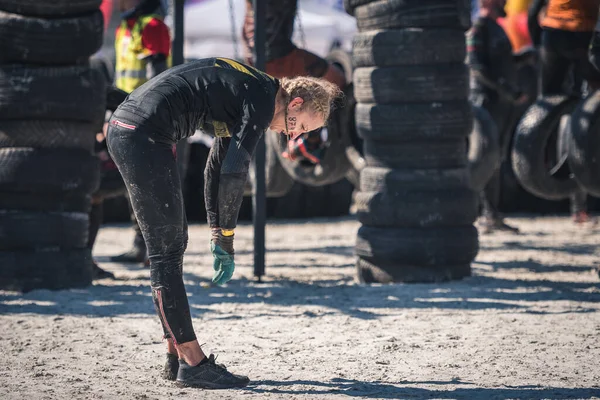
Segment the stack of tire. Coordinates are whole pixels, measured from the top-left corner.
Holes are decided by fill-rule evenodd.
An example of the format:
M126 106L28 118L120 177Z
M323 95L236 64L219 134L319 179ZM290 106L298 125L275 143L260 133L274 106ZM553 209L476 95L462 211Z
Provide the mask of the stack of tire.
M358 134L363 140L366 165L360 175L360 192L356 197L357 215L362 225L358 231L356 247L358 278L363 282L433 282L457 279L470 275L472 262L478 251L478 235L473 223L477 216L477 196L470 188L467 152L467 139L473 125L473 113L469 100L468 71L465 65L465 32L470 26L470 0L345 0L346 11L356 17L359 32L355 37L353 46L354 78L354 93L357 101L356 122Z
M101 47L103 36L103 17L99 9L101 0L0 0L0 111L0 288L27 291L38 288L59 289L90 285L92 278L92 259L87 243L90 203L90 194L96 190L99 180L99 164L93 152L96 133L100 131L104 116L106 81L99 71L90 68L89 57Z

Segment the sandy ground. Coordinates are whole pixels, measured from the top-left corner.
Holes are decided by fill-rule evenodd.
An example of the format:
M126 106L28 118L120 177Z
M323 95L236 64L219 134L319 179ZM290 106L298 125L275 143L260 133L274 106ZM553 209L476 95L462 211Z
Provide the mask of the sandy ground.
M212 352L234 372L249 374L254 383L244 390L210 391L178 388L159 377L165 351L158 320L154 313L149 288L148 270L138 266L106 263L107 256L128 249L133 233L127 226L108 226L101 231L95 256L122 280L104 280L87 289L55 292L36 291L23 295L0 291L0 399L246 399L334 399L357 398L384 399L535 399L600 398L600 281L594 269L600 259L599 230L576 229L567 218L514 218L508 220L522 229L523 235L495 234L481 238L481 251L473 267L473 276L465 280L438 284L367 286L355 283L353 245L358 224L351 218L335 220L268 224L267 235L267 274L262 284L254 281L252 273L252 227L248 225L236 229L237 269L233 281L225 287L211 288L206 285L211 275L211 258L207 253L208 231L205 225L192 225L184 270L196 331L206 352Z

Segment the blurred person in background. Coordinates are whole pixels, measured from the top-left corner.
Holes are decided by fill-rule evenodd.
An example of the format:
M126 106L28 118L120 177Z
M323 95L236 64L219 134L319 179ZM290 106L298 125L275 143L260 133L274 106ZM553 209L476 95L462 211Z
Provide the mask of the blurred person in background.
M343 90L346 85L346 79L343 71L320 56L306 50L297 47L292 40L294 29L294 22L297 16L298 6L298 0L266 0L266 30L265 53L266 61L265 72L277 78L301 76L308 76L322 78L334 84ZM288 142L288 150L283 152L283 156L291 159L302 158L314 164L318 164L323 151L326 138L321 129L302 135ZM252 0L246 0L246 12L243 26L242 37L244 43L245 57L245 62L252 65L254 50L254 12Z
M567 94L582 95L582 83L586 82L590 91L600 88L600 72L596 70L588 58L588 51L598 16L600 0L534 0L529 11L528 24L533 43L540 48L541 62L540 92L542 96L548 95ZM570 197L571 213L573 220L576 224L596 223L595 219L590 218L587 207L587 193L581 188ZM570 77L573 84L571 88L565 91L565 85ZM540 14L545 7L545 14Z
M517 84L516 66L514 61L511 42L500 25L496 22L497 18L506 16L504 9L506 0L479 0L479 16L467 34L467 63L470 69L471 100L473 104L485 108L490 114L497 125L502 153L502 159L506 154L505 148L510 139L514 107L529 102L529 97L521 91ZM505 223L498 210L498 206L500 199L500 170L499 166L481 194L482 213L478 223L481 233L489 233L497 230L518 233L518 229Z
M251 160L258 141L267 129L294 139L325 124L329 116L331 105L340 92L336 86L322 79L306 77L276 79L250 66L225 58L210 58L190 62L172 68L134 90L117 109L110 119L107 134L108 149L124 180L149 253L152 296L167 342L167 361L162 375L169 380L176 380L179 385L215 389L247 386L248 377L232 374L223 366L216 363L214 355L206 356L198 343L193 327L183 277L183 258L188 239L187 224L179 173L173 146L193 135L198 127L215 136L205 171L205 202L211 234L210 249L213 256L213 283L221 285L229 281L234 273L234 234Z
M129 93L144 83L167 69L170 65L171 40L168 28L163 21L163 14L160 0L120 0L119 5L122 21L116 32L115 43L116 62L115 71L115 84L117 88ZM115 262L135 262L148 264L146 246L129 201L131 218L135 232L132 249L122 254L109 258Z
M511 43L514 54L521 54L528 49L532 47L532 42L528 28L528 10L533 0L507 0L505 8L506 13L506 17L501 17L497 18L498 24L502 26Z

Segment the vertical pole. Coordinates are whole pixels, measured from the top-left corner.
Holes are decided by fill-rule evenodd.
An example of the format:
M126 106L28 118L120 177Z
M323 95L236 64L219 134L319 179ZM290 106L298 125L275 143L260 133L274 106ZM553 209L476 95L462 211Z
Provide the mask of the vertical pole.
M173 31L172 46L172 62L173 66L183 64L184 60L183 48L184 40L184 0L171 0L172 10ZM177 161L182 187L184 187L185 177L187 170L187 166L189 155L189 145L186 140L181 140L176 144Z
M262 277L265 273L265 234L266 212L265 173L265 141L263 135L256 148L254 167L255 169L255 184L253 198L254 243L254 274L260 282ZM264 71L266 62L265 55L265 43L266 39L265 28L265 24L266 0L253 0L254 14L254 64L256 68Z
M174 0L172 4L173 4L172 16L173 24L172 53L172 60L173 66L177 65L182 64L184 60L183 55L184 31L184 0Z

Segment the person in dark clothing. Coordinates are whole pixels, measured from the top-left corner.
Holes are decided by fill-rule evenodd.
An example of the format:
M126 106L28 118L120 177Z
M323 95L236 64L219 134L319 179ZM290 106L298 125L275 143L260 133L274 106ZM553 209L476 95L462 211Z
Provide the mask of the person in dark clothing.
M278 80L250 66L226 58L208 58L171 68L134 90L118 108L110 119L107 136L108 149L124 180L149 253L153 301L167 339L168 357L163 376L177 381L179 385L210 388L224 388L246 386L249 378L231 374L222 366L214 362L214 356L206 357L196 340L182 276L183 255L187 245L187 226L178 169L172 147L178 141L193 135L197 128L215 136L205 171L205 202L211 234L210 248L213 255L214 284L223 284L230 280L235 268L233 238L249 167L257 142L267 128L294 139L323 125L329 116L331 104L340 91L336 86L324 80L306 77Z
M265 17L265 54L266 58L265 73L278 78L300 76L311 76L325 79L334 84L343 90L347 82L343 70L325 59L311 52L297 47L292 40L294 25L298 10L298 0L266 0ZM326 141L320 129L314 132L310 132L288 142L288 149L282 153L284 157L292 159L302 159L314 164L318 164L326 147ZM252 0L246 0L246 11L242 33L245 53L245 61L252 66L254 50L254 12Z
M498 127L500 144L503 159L508 151L507 145L510 139L511 118L514 106L528 102L528 96L520 91L516 85L516 69L513 58L511 44L503 29L497 24L496 19L504 15L505 0L480 0L480 15L467 34L467 62L471 72L471 101L475 104L484 108L489 112ZM498 206L500 194L500 175L499 166L481 194L482 214L479 223L482 233L486 233L496 230L503 230L517 233L517 229L506 224L498 211Z
M304 49L300 49L293 43L292 38L294 30L294 23L298 8L298 0L266 0L265 30L266 38L265 45L266 67L265 72L277 78L300 76L309 76L322 78L337 85L342 90L346 83L344 73L341 69L319 56ZM254 51L254 15L253 4L251 0L246 0L246 13L243 27L242 36L245 49L245 60L248 64L252 63Z
M171 40L168 28L163 21L160 0L120 0L121 22L116 31L115 40L115 54L116 58L115 73L115 84L117 88L129 93L150 79L167 69L171 63ZM146 247L138 224L135 217L129 201L131 219L135 234L132 248L124 253L110 258L114 262L135 262L148 264Z
M598 15L600 0L534 0L529 10L528 25L533 42L537 46L541 48L541 67L540 90L541 95L570 94L580 96L582 92L582 83L586 82L590 90L600 89L600 75L588 58L588 51ZM571 213L574 222L580 224L593 221L587 213L587 193L581 188L570 197ZM545 6L547 10L540 23L540 12ZM572 87L567 87L570 81Z

